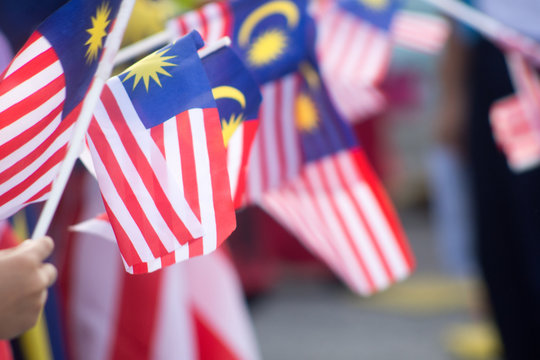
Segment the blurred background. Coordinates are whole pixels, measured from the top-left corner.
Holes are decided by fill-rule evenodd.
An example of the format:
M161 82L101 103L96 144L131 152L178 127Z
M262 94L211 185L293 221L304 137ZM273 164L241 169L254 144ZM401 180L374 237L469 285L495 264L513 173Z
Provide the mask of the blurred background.
M305 359L440 360L464 359L493 360L501 358L501 346L473 254L474 224L471 207L471 185L467 176L466 155L461 144L460 134L463 129L446 121L448 106L460 108L456 99L444 97L444 75L446 50L437 55L429 55L396 46L392 52L390 71L381 86L388 106L381 112L354 124L354 128L377 172L395 204L416 257L417 269L409 278L387 290L367 298L359 297L346 288L327 267L310 254L295 238L259 209L249 208L238 213L238 229L227 242L241 281L262 359ZM138 0L125 39L126 45L164 29L164 20L201 4L197 1ZM3 22L2 30L11 43L12 50L20 47L28 35L16 29L26 25ZM417 0L409 0L406 8L434 14L433 8ZM10 12L23 11L13 3ZM60 5L50 0L49 9Z

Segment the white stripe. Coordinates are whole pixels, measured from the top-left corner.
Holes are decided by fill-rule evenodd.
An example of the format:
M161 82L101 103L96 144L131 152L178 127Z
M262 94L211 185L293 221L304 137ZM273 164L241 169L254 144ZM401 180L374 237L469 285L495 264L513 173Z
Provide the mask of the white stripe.
M4 80L8 77L14 72L23 66L27 63L41 54L51 48L51 45L45 37L41 36L29 46L22 52L16 56L10 66L5 75Z
M200 211L201 213L201 222L204 228L203 253L207 254L217 248L217 233L214 204L212 182L210 168L210 162L207 145L204 114L202 109L190 109L189 116L193 139L193 146L197 179Z
M73 125L60 134L57 134L58 136L49 147L32 162L20 171L15 174L8 180L0 184L0 194L3 194L22 182L36 172L44 163L48 161L50 157L70 141ZM7 164L10 166L14 165L16 160L21 160L22 157L29 154L21 154L20 158L16 159L13 155L9 156L7 160L12 160L13 163ZM4 161L0 161L2 168L4 168ZM56 124L54 123L49 127L56 128Z
M331 205L331 199L326 192L321 182L320 175L316 165L306 166L305 173L306 180L310 185L314 194L314 198L317 207L321 213L318 219L314 219L309 223L316 221L322 222L326 224L326 228L331 230L335 235L327 238L332 239L333 243L338 250L353 281L357 283L361 283L365 282L365 275L353 254L347 240L347 236L344 232L342 227ZM363 257L364 253L360 255Z
M246 196L248 201L253 201L257 199L261 196L262 192L262 162L260 148L262 146L260 140L261 136L261 131L258 131L254 139L250 153L247 166L247 175L248 177L246 187Z
M203 39L207 38L205 33L204 35L201 28L200 15L198 11L191 11L183 15L184 22L188 32L192 30L197 30L201 35Z
M353 201L347 193L336 174L337 170L333 158L322 162L322 169L331 191L331 195L335 202L337 211L344 222L350 236L350 240L354 243L362 257L365 265L372 278L377 289L383 288L389 285L389 280L385 273L383 265L379 258L373 243L377 239L371 239L366 227L371 227L373 225L369 220L368 214L363 214L366 216L368 224L362 222L361 215L355 209ZM348 171L343 173L348 176L354 171L352 166Z
M338 157L338 163L343 174L347 174L346 178L357 202L363 209L365 215L369 222L382 251L394 275L398 278L404 278L410 271L406 263L404 256L401 251L397 242L396 236L391 229L379 204L367 184L358 178L358 172L351 173L350 169L355 167L349 154L340 154Z
M334 251L324 236L325 232L321 227L321 222L317 221L313 222L309 222L309 218L315 219L319 216L313 214L314 208L301 205L306 202L302 198L303 195L290 190L290 185L278 191L275 191L265 195L263 200L260 205L283 226L289 229L291 233L297 235L308 249L326 261L338 274L345 275L340 266L340 260L334 256Z
M296 114L295 111L295 107L297 76L295 73L282 79L281 107L282 111L280 120L282 131L284 151L286 155L287 179L291 179L298 175L300 167L300 160L301 154L299 153L300 145L298 141L297 132L295 125Z
M19 195L13 199L8 202L4 203L0 208L0 218L4 219L12 215L16 210L21 208L21 204L25 203L31 198L35 195L42 190L53 181L57 174L59 164L58 164L42 175L39 179L34 182L28 187Z
M17 85L6 93L0 96L0 112L4 111L16 104L27 98L44 87L63 74L63 70L59 61L56 61L38 73Z
M191 305L189 299L189 291L186 270L186 266L184 265L172 267L163 270L163 276L157 296L158 300L157 304L155 330L148 342L152 344L151 349L150 359L159 360L182 359L197 359L197 342L195 337L196 333L192 319L191 310Z
M108 173L90 137L88 137L88 142L92 155L93 161L96 171L101 192L111 210L122 227L142 262L155 258L154 257L138 226L131 216L124 202L118 194L113 182Z
M276 103L277 81L264 86L261 91L264 101L261 107L262 112L261 121L262 128L260 134L264 139L264 159L262 159L262 164L266 167L267 177L267 189L263 189L266 190L271 189L280 184L280 166L277 151L279 148L279 142L276 131Z
M341 78L340 61L345 58L345 54L347 54L348 49L348 45L347 41L350 30L354 26L352 16L343 16L341 20L335 29L331 41L331 46L327 50L325 58L322 64L326 70L333 74L339 74Z
M71 269L70 298L68 302L70 304L68 320L72 331L74 344L74 358L83 360L102 359L108 359L115 338L116 322L118 311L119 292L122 288L122 270L116 244L101 237L97 237L93 234L78 233L74 239L71 255L73 260ZM92 217L104 211L103 205L97 183L93 178L85 177L82 190L84 194L83 209L80 219L86 219ZM108 222L101 220L100 229L107 228L112 234L112 228Z
M162 175L167 173L167 164L161 152L153 140L148 129L146 129L137 114L126 91L118 77L110 79L107 83L116 100L128 127L136 140L138 145L141 149L145 149L144 154L148 162L152 164L152 168L157 179L161 187L167 196L178 216L182 221L193 238L197 238L203 235L201 225L196 216L187 202L181 190L181 179L169 177L167 179L171 183L169 187ZM136 171L129 158L116 132L117 131L113 131L117 144L123 151L121 154L129 164L119 163L121 167L124 165L131 166L132 171ZM141 189L144 188L144 196L150 196L141 180ZM121 150L112 146L113 152ZM143 205L148 201L153 201L148 197L149 200L142 201ZM172 134L164 134L166 138ZM131 174L131 172L123 172L126 174ZM134 179L140 179L140 177L134 177ZM176 242L174 246L179 246ZM158 214L160 219L162 220L161 216Z
M357 78L357 81L360 81L372 83L377 79L386 63L389 56L389 42L387 36L378 32L373 34L374 40L370 42L370 51L366 55L366 60L363 64L362 69L364 70L360 78Z
M231 194L234 198L236 194L242 163L243 150L244 142L244 123L242 123L236 130L232 135L228 142L227 151L227 166L230 184Z
M358 23L355 27L352 43L348 48L348 53L346 59L342 64L340 78L343 82L351 82L351 75L357 72L359 68L363 63L363 58L365 58L370 51L372 51L370 47L366 45L369 38L370 32L369 27L362 23Z
M205 40L209 45L225 35L225 31L224 26L225 22L222 18L226 15L221 13L221 9L219 5L215 3L210 3L201 9L204 17L205 17L207 25L208 32L206 35Z
M62 104L65 98L65 88L62 88L59 92L48 99L32 111L27 113L9 125L0 130L0 145L7 143L18 135L21 134L41 121L55 109ZM38 143L33 142L32 146L28 141L24 146L30 147L30 151L25 152L29 152L37 147L42 141ZM60 111L59 115L50 123L54 123L56 119L61 119L62 111ZM10 165L0 165L0 169L8 166ZM2 160L6 160L5 156ZM41 131L47 131L46 129Z
M168 182L166 189L178 189L180 198L185 198L185 191L182 179L183 178L180 143L179 142L179 137L176 116L163 123L162 128L166 162L168 171L167 172L167 179L162 179Z
M99 102L94 111L95 118L109 144L115 158L130 187L137 198L128 200L132 201L137 200L144 210L146 217L162 243L169 252L173 251L179 244L173 231L164 220L159 211L156 204L141 178L136 168L132 162L121 140L120 136L116 131L103 104ZM98 179L106 174L95 168L98 175ZM111 200L119 196L116 191ZM129 118L132 120L141 121L136 118ZM125 121L122 119L115 119L115 121ZM145 257L144 261L149 261ZM123 113L124 118L127 115ZM107 202L111 201L107 198Z

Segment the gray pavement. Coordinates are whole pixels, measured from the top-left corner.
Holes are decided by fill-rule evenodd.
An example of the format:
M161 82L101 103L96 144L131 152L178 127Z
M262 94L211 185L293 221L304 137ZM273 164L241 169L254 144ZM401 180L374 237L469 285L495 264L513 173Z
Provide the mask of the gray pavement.
M454 359L445 348L444 344L453 325L471 321L472 282L448 277L439 271L427 215L423 212L410 211L401 215L418 260L418 269L413 277L403 283L369 299L362 299L353 295L341 285L314 277L293 274L280 283L272 293L252 306L253 318L263 357L268 360L337 359L394 360L446 360Z

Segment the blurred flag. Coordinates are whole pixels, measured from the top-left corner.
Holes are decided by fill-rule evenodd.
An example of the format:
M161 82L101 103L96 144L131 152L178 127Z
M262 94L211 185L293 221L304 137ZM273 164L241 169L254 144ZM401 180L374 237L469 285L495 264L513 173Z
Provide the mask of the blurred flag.
M200 31L202 36L206 43L211 43L223 36L229 36L232 40L232 46L251 71L259 84L263 84L277 79L296 70L299 62L305 58L310 48L309 39L313 30L312 22L307 12L307 0L239 0L227 2L210 3L197 10L184 14L170 22L169 27L178 37L192 30Z
M27 204L46 199L61 162L64 157L74 124L80 111L81 104L91 83L104 49L104 45L114 23L121 0L94 1L72 0L47 19L33 34L2 75L0 85L0 218L6 218Z
M538 166L540 162L540 80L538 75L535 71L526 61L522 54L514 52L506 54L506 58L510 74L517 94L510 96L493 103L490 113L490 119L494 137L499 146L506 156L509 166L516 172L522 172Z
M149 274L134 276L126 274L123 270L114 245L114 233L105 215L77 225L76 236L69 248L70 270L70 277L66 283L66 299L67 324L71 337L72 357L80 360L107 359L183 359L187 360L238 359L260 359L254 332L243 297L238 277L226 251L222 248L211 254ZM85 189L86 194L84 219L100 212L100 201L95 199L97 190L91 183ZM99 261L100 267L94 266Z
M356 292L367 295L384 288L408 275L414 266L408 243L394 211L382 187L368 163L363 152L354 139L350 128L342 120L332 106L322 82L311 65L304 63L301 68L301 74L290 80L295 82L294 107L296 112L295 131L299 139L303 171L297 177L278 189L264 193L260 205L279 222L300 238L304 245L320 257Z
M450 33L450 25L447 20L439 16L419 12L400 10L396 15L390 29L391 36L394 43L401 46L428 54L437 54L443 50Z
M241 206L245 188L245 174L251 148L259 124L258 114L261 97L257 84L243 63L230 47L224 47L205 57L202 62L210 83L221 121L224 143L227 153L227 165L233 201L236 209Z
M399 1L394 0L376 1L340 0L336 1L317 1L313 11L317 27L317 56L322 75L328 81L357 84L365 86L378 84L385 76L389 63L391 52L391 43L389 31L394 16L400 5Z
M235 228L235 219L226 165L226 157L219 117L208 80L197 52L203 43L199 35L194 32L171 45L157 51L135 64L120 75L108 80L94 114L94 118L88 130L88 141L106 209L128 272L135 273L149 272L194 256L207 254L216 249Z
M339 1L321 0L312 3L311 12L315 19L317 35L316 46L316 52L322 76L328 87L328 91L336 107L345 117L349 122L357 121L379 113L386 107L386 101L384 96L377 87L386 74L389 65L392 44L390 32L390 26L399 6L398 1L391 0L379 2L359 1Z

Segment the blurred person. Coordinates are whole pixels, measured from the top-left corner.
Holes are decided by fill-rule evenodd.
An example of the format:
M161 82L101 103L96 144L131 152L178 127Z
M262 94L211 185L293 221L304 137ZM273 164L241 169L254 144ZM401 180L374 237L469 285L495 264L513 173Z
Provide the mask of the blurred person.
M0 250L0 339L11 339L29 329L35 324L47 298L48 288L55 282L57 275L57 271L53 264L43 262L53 252L54 244L50 237L44 237L36 240L25 241L19 245L6 249ZM9 237L3 235L1 247L13 245ZM2 223L0 226L7 227L7 223Z
M495 144L489 121L489 111L493 102L514 92L508 73L503 53L493 44L481 37L472 38L456 32L450 42L443 63L443 98L446 106L441 114L441 140L466 155L468 161L471 184L474 216L476 257L494 319L501 337L505 360L540 359L540 235L540 167L518 174L509 169L505 158ZM501 0L477 0L474 4L479 10L530 37L540 41L540 3L536 0L522 0L510 2Z

